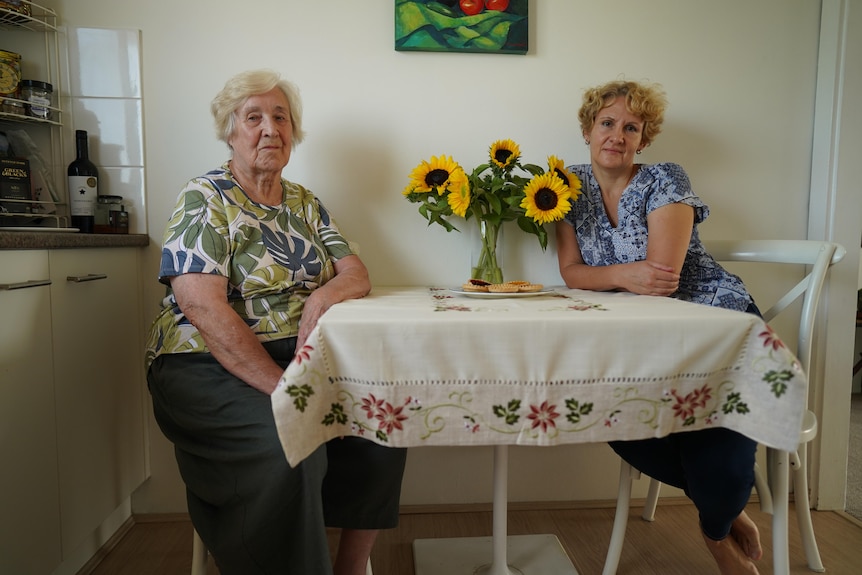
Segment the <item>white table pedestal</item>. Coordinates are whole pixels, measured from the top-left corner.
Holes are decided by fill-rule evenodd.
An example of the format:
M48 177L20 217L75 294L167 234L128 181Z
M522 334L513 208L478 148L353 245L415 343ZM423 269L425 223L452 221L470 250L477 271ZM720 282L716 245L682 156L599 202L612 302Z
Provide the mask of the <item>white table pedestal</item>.
M416 539L413 544L415 575L578 575L557 537L551 534L512 536L507 536L507 498L508 446L494 446L494 480L492 537Z

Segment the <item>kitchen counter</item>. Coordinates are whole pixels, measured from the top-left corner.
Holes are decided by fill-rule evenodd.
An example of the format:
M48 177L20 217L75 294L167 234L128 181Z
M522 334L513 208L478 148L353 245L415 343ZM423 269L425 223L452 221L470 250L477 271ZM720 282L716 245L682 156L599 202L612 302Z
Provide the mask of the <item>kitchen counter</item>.
M129 247L144 247L149 245L149 236L145 234L86 234L74 232L12 231L4 231L0 227L0 250L43 249L90 248Z

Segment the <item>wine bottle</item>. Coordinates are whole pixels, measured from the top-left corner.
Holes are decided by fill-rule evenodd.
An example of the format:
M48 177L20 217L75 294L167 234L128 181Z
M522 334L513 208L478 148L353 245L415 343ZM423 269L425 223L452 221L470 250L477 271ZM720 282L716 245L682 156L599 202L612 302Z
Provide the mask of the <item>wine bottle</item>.
M76 159L69 164L67 172L70 210L72 227L77 228L83 233L94 233L94 220L98 191L98 171L95 165L89 160L88 147L88 133L83 130L76 130Z

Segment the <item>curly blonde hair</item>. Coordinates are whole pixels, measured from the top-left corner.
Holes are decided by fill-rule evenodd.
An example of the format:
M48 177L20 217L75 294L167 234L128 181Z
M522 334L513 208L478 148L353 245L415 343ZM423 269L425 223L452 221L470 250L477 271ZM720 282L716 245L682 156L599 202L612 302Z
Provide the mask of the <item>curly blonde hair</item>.
M249 97L265 93L276 87L282 91L287 99L292 127L292 148L302 141L305 135L302 129L302 105L298 90L295 85L281 78L279 74L271 70L250 70L236 75L229 79L221 90L211 102L211 112L215 121L216 134L219 139L227 144L235 128L235 121L234 114L246 101Z
M640 117L644 122L642 134L642 142L644 147L649 146L661 130L667 103L665 94L660 84L644 84L632 81L619 80L606 83L602 85L590 88L584 92L582 105L578 112L578 116L583 134L589 134L593 127L596 117L600 110L611 104L616 98L621 96L626 98L626 107L628 111Z

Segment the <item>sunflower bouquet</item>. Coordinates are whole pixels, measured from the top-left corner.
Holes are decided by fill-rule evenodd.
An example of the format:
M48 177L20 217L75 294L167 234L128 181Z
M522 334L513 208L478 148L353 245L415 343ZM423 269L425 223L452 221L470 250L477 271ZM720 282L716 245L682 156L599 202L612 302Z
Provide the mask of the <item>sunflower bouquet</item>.
M429 225L436 223L450 231L458 229L447 219L454 215L468 220L473 219L479 224L482 245L478 260L471 273L471 277L495 283L502 283L502 273L496 257L497 236L503 223L515 220L523 231L537 236L541 249L546 250L548 239L544 224L562 219L571 210L571 202L580 195L581 183L577 176L567 171L563 161L554 156L548 157L548 171L535 164L521 164L520 148L514 141L508 139L495 141L489 148L489 161L479 165L469 174L449 156L434 156L428 161L422 161L409 175L410 181L402 193L410 202L419 203L419 213L428 220Z

